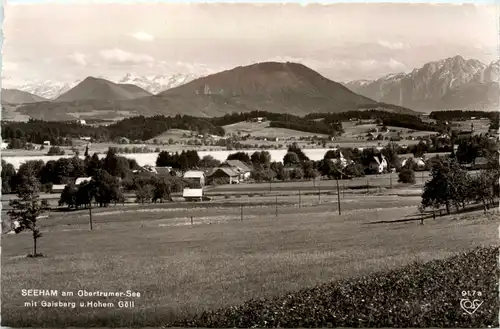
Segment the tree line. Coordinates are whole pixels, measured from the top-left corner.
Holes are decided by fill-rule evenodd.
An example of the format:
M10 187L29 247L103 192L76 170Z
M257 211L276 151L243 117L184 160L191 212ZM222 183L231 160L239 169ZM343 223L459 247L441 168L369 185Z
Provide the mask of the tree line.
M485 213L491 206L498 205L495 201L499 196L499 184L500 174L498 158L498 154L492 155L488 159L488 164L485 169L480 171L478 175L472 175L463 168L457 159L452 156L438 157L431 168L431 179L425 183L422 197L421 206L423 209L430 208L436 210L443 206L445 207L447 213L450 214L450 208L454 206L457 212L465 210L467 205L471 203L481 203Z
M441 131L446 128L436 124L423 122L422 119L415 115L384 111L380 110L370 109L371 110L357 111L348 111L337 113L312 113L305 116L305 119L311 120L322 119L327 124L351 120L351 119L362 120L376 120L378 119L382 121L381 123L387 126L392 126L423 131Z
M3 121L1 134L4 140L18 140L16 148L29 143L41 144L45 141L50 141L51 145L71 145L71 139L85 137L89 137L96 142L107 142L123 137L133 140L149 140L171 129L182 129L195 131L201 134L210 134L224 137L225 133L223 126L260 117L270 120L273 127L282 127L301 131L335 136L343 132L341 121L352 119L381 119L385 125L390 125L418 130L438 131L441 127L431 124L422 122L417 116L406 114L388 112L380 110L367 110L365 111L350 111L338 113L319 113L309 114L303 117L284 113L275 113L263 111L255 111L240 113L234 113L212 118L202 118L185 115L178 115L170 117L159 115L151 117L138 116L121 120L107 126L96 126L84 125L73 122L59 122L31 119L27 122L19 122Z

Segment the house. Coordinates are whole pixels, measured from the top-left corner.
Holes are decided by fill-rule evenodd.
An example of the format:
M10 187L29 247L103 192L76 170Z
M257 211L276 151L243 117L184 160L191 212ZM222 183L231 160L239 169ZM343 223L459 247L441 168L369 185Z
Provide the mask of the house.
M89 141L91 141L92 138L87 136L83 136L85 137L80 137L80 140Z
M78 186L83 183L88 182L90 182L92 179L92 177L80 177L75 180L75 185Z
M239 178L242 180L248 179L250 176L252 169L250 168L241 161L239 160L226 160L226 161L222 163L219 167L228 167L239 173L241 177Z
M65 188L68 185L64 184L55 184L52 186L51 193L62 193Z
M183 189L183 198L187 201L202 201L203 199L203 188L187 188L187 187Z
M200 185L200 186L204 186L205 184L205 174L203 171L189 170L185 172L183 176L184 179L187 180L194 182Z
M241 177L240 173L234 170L233 168L229 167L218 167L208 175L207 179L212 185L215 181L216 182L220 184L236 184L240 182L240 177Z
M50 146L51 145L50 141L43 141L43 145L46 146Z
M76 121L77 123L78 124L82 125L86 125L86 121L82 119L80 119Z
M373 158L369 165L369 170L378 174L380 174L384 172L388 169L388 163L386 157L382 154L378 154L373 156Z
M169 166L167 167L152 167L156 172L157 174L162 175L171 175L172 171L173 168Z
M330 161L335 162L333 163L339 164L342 169L346 167L348 165L354 162L351 160L346 159L343 155L342 152L339 151L339 155L338 157L334 159L330 159Z
M403 167L404 167L409 159L412 159L415 165L415 170L417 171L421 171L426 169L426 161L421 157L409 157L407 158L402 160L401 165Z

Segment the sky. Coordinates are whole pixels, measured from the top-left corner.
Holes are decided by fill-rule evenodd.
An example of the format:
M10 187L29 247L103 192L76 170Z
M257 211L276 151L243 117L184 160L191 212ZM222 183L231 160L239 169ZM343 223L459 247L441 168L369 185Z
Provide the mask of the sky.
M148 2L94 4L88 3L40 3L18 4L26 1L16 0L5 5L4 12L2 77L4 81L15 85L27 80L72 81L94 76L116 79L128 74L152 76L179 73L204 75L239 66L266 61L289 61L303 63L334 81L348 81L358 79L374 79L390 73L408 72L426 63L457 55L489 63L498 59L498 8L491 4L367 4L311 4L307 6L295 4L191 3Z

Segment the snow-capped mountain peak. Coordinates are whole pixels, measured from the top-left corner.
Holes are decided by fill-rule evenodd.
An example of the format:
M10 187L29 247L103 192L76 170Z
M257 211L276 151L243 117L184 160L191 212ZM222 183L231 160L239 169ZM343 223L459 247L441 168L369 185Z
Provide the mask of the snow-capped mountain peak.
M98 77L104 79L121 84L132 84L144 89L151 93L156 94L166 90L189 82L197 78L202 77L192 74L187 74L179 73L167 75L157 75L150 77L136 75L128 73L121 78L116 79L112 79L102 76ZM5 76L2 80L2 87L7 88L16 89L40 96L47 99L54 99L76 86L84 79L64 82L51 80L36 80L16 81Z

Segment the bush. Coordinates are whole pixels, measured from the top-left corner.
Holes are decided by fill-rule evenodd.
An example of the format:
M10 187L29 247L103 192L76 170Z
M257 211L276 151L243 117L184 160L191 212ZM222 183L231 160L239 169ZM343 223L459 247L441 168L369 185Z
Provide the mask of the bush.
M409 183L413 184L416 182L415 178L415 174L413 170L409 168L403 167L399 173L399 175L398 182L403 183Z
M364 167L360 164L356 163L352 163L352 164L347 165L344 170L345 173L351 177L364 177L365 175L365 171Z
M52 146L49 150L47 154L48 155L64 155L65 153L65 151L59 147L55 146Z

